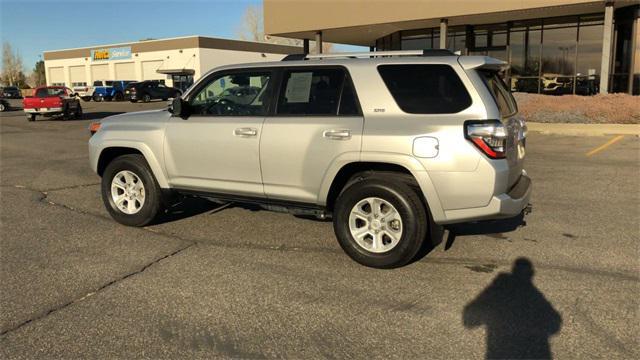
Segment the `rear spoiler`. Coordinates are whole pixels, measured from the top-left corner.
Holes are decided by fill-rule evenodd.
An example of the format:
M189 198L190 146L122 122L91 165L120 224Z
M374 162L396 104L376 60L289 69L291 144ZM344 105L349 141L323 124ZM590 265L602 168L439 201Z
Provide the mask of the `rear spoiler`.
M507 67L508 63L491 57L485 56L462 56L458 58L458 61L462 67L466 70L478 69L482 69L495 71L499 71Z

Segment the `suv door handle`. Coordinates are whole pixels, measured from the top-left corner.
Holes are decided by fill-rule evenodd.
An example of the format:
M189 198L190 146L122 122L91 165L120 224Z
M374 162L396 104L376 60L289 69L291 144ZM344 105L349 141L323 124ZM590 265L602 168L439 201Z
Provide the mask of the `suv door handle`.
M325 130L323 133L323 137L334 140L347 140L351 138L351 134L350 130L346 129L343 129L339 130Z
M257 129L253 128L238 128L234 130L234 135L239 136L248 137L252 137L257 135Z

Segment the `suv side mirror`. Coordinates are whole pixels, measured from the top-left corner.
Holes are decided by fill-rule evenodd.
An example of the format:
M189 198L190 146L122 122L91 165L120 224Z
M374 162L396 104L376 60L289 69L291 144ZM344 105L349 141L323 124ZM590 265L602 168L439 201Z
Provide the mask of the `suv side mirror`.
M180 97L176 97L173 101L170 109L173 115L179 117L183 119L187 119L189 116L189 106L188 102L187 102Z

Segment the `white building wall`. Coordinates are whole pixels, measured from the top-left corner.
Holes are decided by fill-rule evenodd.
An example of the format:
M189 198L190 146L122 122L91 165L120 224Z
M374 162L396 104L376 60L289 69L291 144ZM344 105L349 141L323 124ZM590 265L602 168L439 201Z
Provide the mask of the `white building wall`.
M78 66L84 66L86 76L87 84L91 84L96 80L133 80L140 81L145 80L143 68L143 63L153 62L153 76L146 76L152 79L163 80L169 86L173 85L169 76L154 72L159 69L180 69L184 68L196 70L197 61L196 61L198 49L192 48L190 49L181 49L136 53L132 53L131 59L99 61L93 61L89 56L85 58L74 58L50 60L45 60L45 72L47 75L47 85L51 85L50 73L49 69L53 68L62 67L64 80L67 86L71 86L70 72L69 67ZM134 72L134 78L121 79L117 79L116 64L133 63ZM106 65L107 71L99 71L99 79L93 77L92 65ZM104 73L107 78L102 78Z
M216 67L229 64L281 60L285 55L277 54L230 50L199 48L191 48L187 49L179 49L147 52L133 53L131 59L99 61L94 61L88 56L84 58L74 58L51 60L45 60L45 66L47 77L47 85L51 85L50 68L63 67L63 75L66 86L71 86L70 67L77 66L85 66L86 81L89 86L96 80L132 80L139 81L152 79L157 80L164 79L167 86L172 86L171 76L157 73L157 69L191 69L195 70L194 80L198 79L206 72ZM135 78L117 78L116 64L133 63ZM94 78L95 71L92 71L92 65L106 65L107 70L99 72L98 78Z
M262 53L256 52L229 50L202 48L198 48L198 59L199 57L198 67L195 68L194 81L198 79L203 75L210 70L220 66L232 64L257 62L268 61L279 61L286 55L282 54Z

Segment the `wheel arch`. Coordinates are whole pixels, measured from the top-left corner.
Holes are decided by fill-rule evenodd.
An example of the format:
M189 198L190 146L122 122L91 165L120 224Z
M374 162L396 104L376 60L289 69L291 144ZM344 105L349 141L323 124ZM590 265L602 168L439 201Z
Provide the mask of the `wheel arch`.
M161 188L169 188L168 182L160 163L153 154L153 152L144 144L134 143L136 144L125 143L127 144L110 144L106 146L100 151L95 169L98 175L102 176L108 164L114 159L120 156L130 154L141 154L149 166L156 180Z
M444 212L441 206L438 195L427 173L424 169L420 169L416 170L415 164L406 164L401 162L391 161L355 161L343 165L332 177L329 185L324 184L322 188L319 200L325 205L327 209L333 209L336 200L341 191L349 181L355 174L369 171L374 172L397 173L409 177L418 185L420 191L420 195L436 222L444 219Z

